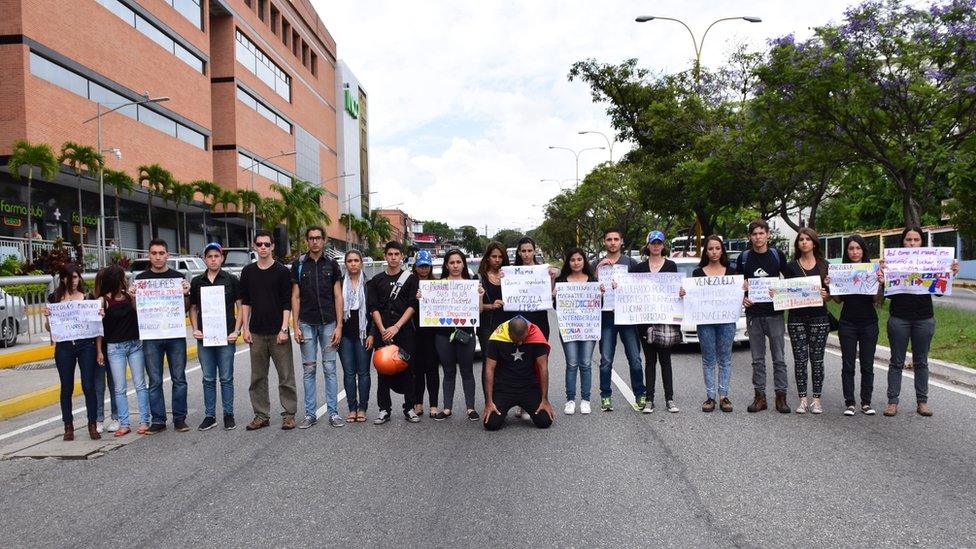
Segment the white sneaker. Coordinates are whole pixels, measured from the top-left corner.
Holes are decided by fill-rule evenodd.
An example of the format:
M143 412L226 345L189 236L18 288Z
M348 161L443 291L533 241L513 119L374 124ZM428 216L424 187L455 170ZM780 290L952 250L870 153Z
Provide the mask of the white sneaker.
M803 414L807 413L808 404L807 397L801 398L798 406L795 411L796 414Z
M574 401L567 401L564 407L564 414L568 415L572 415L574 414L576 409Z
M853 406L848 406L843 413L843 415L848 416L854 416L855 414L855 407Z
M647 400L642 410L640 411L644 414L648 414L653 413L655 408L652 400Z
M116 419L112 419L107 425L105 430L108 432L117 432L120 428L120 422Z
M591 409L590 402L585 400L583 400L580 404L580 413L586 415L591 413Z
M676 404L674 400L667 400L666 403L666 407L668 412L671 413L677 413L680 411Z
M97 422L96 423L96 431L99 433L103 433L104 431L104 427L103 422L99 422L101 421Z

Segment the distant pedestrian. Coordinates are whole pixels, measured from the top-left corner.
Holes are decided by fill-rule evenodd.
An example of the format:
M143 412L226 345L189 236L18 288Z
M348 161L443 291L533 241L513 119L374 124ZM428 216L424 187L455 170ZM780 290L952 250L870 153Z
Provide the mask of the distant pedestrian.
M592 357L597 341L574 341L566 342L561 339L566 365L565 385L566 401L563 412L568 415L573 415L576 410L577 377L579 380L581 401L579 409L581 414L591 414L591 408L590 404L592 380ZM586 259L585 251L577 247L566 251L562 268L554 283L579 282L597 282L597 278L591 266ZM555 287L552 293L555 299L556 293Z
M349 412L347 422L365 422L368 407L371 384L370 365L370 355L374 342L371 330L365 290L366 280L362 271L363 255L357 250L348 250L345 255L346 273L342 281L343 305L343 321L342 340L339 347L339 354L343 369L343 380Z

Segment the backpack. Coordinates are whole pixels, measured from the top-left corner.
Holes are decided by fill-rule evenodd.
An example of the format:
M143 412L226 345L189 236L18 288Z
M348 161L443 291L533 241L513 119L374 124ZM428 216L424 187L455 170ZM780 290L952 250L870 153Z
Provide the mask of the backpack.
M738 259L738 265L744 274L745 265L750 254L751 250L748 249L743 251ZM772 253L774 258L777 263L781 263L782 261L779 250L775 247L768 247L769 251Z

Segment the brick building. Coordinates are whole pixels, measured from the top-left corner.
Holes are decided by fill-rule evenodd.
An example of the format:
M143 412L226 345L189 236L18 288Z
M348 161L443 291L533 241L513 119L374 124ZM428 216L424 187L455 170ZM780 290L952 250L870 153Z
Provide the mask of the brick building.
M25 180L13 181L5 166L16 139L51 145L56 151L66 140L96 146L96 122L82 123L95 115L100 101L102 113L122 103L144 101L144 95L169 98L164 102L131 105L101 117L102 150L119 149L122 157L106 153L106 167L125 171L137 179L138 166L158 163L183 182L210 180L229 190L254 189L263 196L274 196L271 183L288 185L293 176L325 187L326 195L321 206L333 221L327 232L334 246L341 246L347 235L338 221L340 186L337 151L336 44L308 0L0 0L0 199L7 207L0 217L0 237L20 237L27 233ZM79 178L64 169L53 184L35 179L31 202L37 229L44 238L83 234L85 243L94 245L99 206L97 178ZM204 216L199 194L196 202L176 210L156 197L152 210L154 233L174 243L179 232L180 247L197 253L208 239L234 246L245 245L251 220L233 211ZM142 188L131 195L122 194L119 220L108 219L105 234L124 248L144 248L149 238L149 194ZM115 192L106 187L106 216L115 215ZM77 227L80 186L83 232ZM349 177L358 192L360 182Z

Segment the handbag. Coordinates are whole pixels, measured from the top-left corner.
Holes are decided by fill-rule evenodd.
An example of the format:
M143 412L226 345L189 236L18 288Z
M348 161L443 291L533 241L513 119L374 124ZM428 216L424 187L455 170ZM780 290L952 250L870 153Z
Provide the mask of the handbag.
M647 342L660 348L668 349L680 344L684 341L680 330L680 326L672 324L653 324L648 327L647 332Z
M470 343L473 337L471 333L460 329L456 328L453 332L450 337L450 341L455 344L466 345Z

